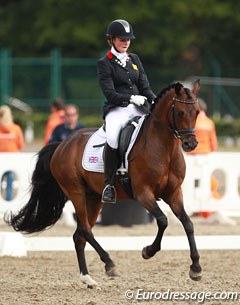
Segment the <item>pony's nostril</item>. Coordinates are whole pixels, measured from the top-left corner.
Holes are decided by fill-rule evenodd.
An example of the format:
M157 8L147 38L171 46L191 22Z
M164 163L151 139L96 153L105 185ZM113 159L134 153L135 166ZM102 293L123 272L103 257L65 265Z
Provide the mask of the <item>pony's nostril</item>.
M189 151L190 151L196 148L196 147L198 143L199 142L193 141L195 142L183 141L183 144L184 150Z
M183 141L184 146L189 147L190 145L191 144L187 141Z
M193 149L197 147L198 143L198 141L194 141L192 144Z

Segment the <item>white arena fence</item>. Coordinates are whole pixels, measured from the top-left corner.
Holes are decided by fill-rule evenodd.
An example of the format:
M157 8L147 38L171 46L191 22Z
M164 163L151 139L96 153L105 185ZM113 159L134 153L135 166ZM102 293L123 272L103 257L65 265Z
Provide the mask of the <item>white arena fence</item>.
M236 216L240 216L240 153L223 153L217 152L207 156L193 156L185 155L187 167L186 177L183 186L184 202L186 210L189 214L201 211L216 211L227 215ZM16 212L28 201L31 176L36 164L36 153L0 153L0 223L4 214L11 211ZM74 245L71 237L34 237L28 238L17 232L0 232L0 256L26 256L28 251L74 251ZM146 243L151 243L154 237L147 236L131 237L99 237L97 239L106 250L141 250ZM198 245L199 249L211 250L212 249L240 249L240 236L230 236L196 236L196 241ZM166 236L163 241L163 250L184 250L189 249L186 236ZM5 200L6 190L6 182L4 178L5 174L10 171L15 173L16 178L13 184L14 196L12 200L8 201ZM63 217L68 225L75 225L73 218L73 206L69 200L63 212ZM220 196L217 200L212 194L210 185L213 176L215 176L220 187L216 189ZM169 209L165 202L160 201L159 204L164 211L168 213ZM87 245L86 250L92 250L91 246Z
M183 185L183 193L185 206L188 212L205 211L217 211L230 216L239 216L240 212L240 153L236 152L216 152L208 155L186 156L185 157L187 169L186 170L186 176ZM214 176L218 184L217 192L219 196L216 198L212 195L211 188L211 181Z
M233 216L239 216L240 212L240 153L236 152L218 152L207 155L199 155L197 156L185 155L187 171L183 186L184 204L186 209L189 214L200 211L218 211ZM36 153L0 153L0 183L1 187L0 196L0 221L6 212L19 210L27 201L29 197L29 192L31 177L36 161ZM14 183L14 198L10 201L5 200L5 193L6 185L3 180L4 174L9 171L14 172L16 176ZM221 198L217 199L212 196L210 188L212 176L216 176L219 186L219 192ZM65 212L73 211L72 203L68 202ZM160 201L159 204L163 210L168 211L168 206Z

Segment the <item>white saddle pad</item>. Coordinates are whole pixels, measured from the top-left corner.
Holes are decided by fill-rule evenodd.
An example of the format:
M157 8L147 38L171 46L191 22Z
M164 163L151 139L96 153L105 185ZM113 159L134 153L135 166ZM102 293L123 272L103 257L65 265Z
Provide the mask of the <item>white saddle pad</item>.
M90 138L86 144L83 156L82 163L83 168L88 171L103 173L104 171L103 153L104 145L106 141L106 134L103 128L101 126ZM132 148L140 130L143 122L145 118L145 115L140 118L138 123L132 135L131 139L130 144L125 155L125 161L126 167L124 170L122 167L118 170L122 172L129 170L128 169L128 156L131 151ZM135 121L134 124L136 124ZM100 145L103 144L102 146ZM98 147L93 147L96 146Z

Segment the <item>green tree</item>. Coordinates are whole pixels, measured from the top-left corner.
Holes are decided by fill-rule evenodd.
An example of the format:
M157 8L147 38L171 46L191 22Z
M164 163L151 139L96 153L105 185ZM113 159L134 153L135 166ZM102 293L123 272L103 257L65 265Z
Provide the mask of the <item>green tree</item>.
M233 0L198 0L194 1L184 0L160 0L140 0L133 2L126 0L114 2L110 0L83 0L79 1L73 0L41 0L37 1L27 0L10 0L1 2L0 11L0 40L2 46L11 48L14 56L47 56L53 47L61 48L63 56L86 57L98 57L106 51L107 45L104 37L108 23L112 20L118 18L128 19L132 24L137 38L132 44L131 50L138 52L146 65L150 67L157 67L172 79L173 75L182 77L186 75L201 74L211 75L213 70L212 64L214 59L218 61L222 68L222 76L238 77L239 59L238 52L240 45L238 37L238 30L240 26L240 15L235 13L240 10L240 3Z

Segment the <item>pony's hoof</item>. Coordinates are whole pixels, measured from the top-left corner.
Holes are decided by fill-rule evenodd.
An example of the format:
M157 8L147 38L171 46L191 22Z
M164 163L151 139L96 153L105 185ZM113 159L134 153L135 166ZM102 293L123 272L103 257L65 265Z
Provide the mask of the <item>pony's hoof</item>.
M85 284L87 284L87 288L91 289L96 288L97 290L101 290L101 288L97 282L93 280L89 274L83 275L84 274L80 274L81 281Z
M200 271L201 272L196 272L190 269L189 274L190 278L195 281L200 281L202 277L202 272Z
M116 268L114 267L115 266L111 267L107 269L106 270L106 274L111 277L117 276Z
M144 247L142 251L142 257L145 259L149 259L152 257L147 254L147 247Z
M96 288L94 289L98 290L101 290L101 287L98 285L87 285L87 288L92 289Z

